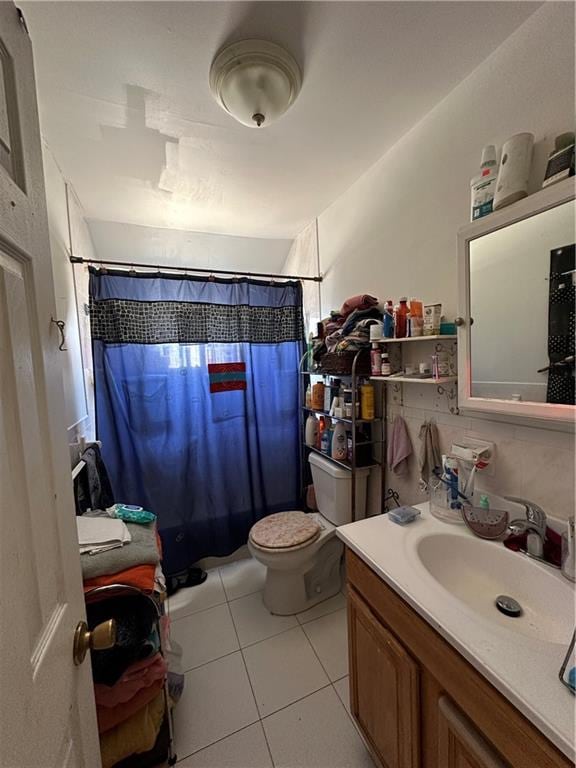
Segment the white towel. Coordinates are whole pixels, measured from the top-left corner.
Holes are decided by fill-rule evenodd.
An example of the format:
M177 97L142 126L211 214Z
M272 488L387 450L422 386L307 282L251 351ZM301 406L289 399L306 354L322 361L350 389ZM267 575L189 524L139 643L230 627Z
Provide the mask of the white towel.
M125 523L121 520L104 517L98 517L76 516L78 540L81 553L92 551L96 551L115 546L122 546L131 541L131 535Z

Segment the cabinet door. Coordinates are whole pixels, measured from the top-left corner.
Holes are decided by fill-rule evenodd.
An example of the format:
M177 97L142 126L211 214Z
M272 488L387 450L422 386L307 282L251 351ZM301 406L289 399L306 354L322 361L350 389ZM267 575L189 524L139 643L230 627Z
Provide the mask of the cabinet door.
M438 766L445 768L509 768L509 764L502 759L474 726L447 696L442 696L438 701Z
M374 616L367 605L353 589L349 589L349 650L351 693L351 708L354 716L384 768L419 768L419 674L417 665L393 636Z

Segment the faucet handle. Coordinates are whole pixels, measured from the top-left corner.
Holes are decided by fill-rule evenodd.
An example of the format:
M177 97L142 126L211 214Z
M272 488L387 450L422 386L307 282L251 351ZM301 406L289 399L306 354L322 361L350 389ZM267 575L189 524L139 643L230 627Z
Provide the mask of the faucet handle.
M541 530L543 535L545 533L547 520L545 512L536 504L528 500L519 497L509 496L503 497L508 501L522 505L525 509L526 519L536 527Z

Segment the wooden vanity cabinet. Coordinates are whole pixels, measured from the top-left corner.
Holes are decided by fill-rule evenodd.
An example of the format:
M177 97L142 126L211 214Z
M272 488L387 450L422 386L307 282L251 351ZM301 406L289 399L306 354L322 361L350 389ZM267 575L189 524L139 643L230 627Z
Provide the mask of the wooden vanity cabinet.
M378 764L383 768L569 768L574 765L501 694L351 550L347 550L349 660L351 710Z

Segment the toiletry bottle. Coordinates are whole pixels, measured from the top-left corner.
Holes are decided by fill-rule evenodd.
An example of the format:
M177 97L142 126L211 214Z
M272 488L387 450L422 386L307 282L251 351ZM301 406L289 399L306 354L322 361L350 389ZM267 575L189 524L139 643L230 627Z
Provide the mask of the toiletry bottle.
M381 376L387 376L391 375L392 371L388 353L383 351L382 355L381 370Z
M311 409L312 407L312 387L311 383L309 383L305 394L305 407Z
M389 338L394 338L394 309L392 300L388 300L386 303L383 318L383 329L384 337Z
M328 413L330 411L333 395L335 392L334 385L329 380L324 390L324 395L323 410Z
M323 410L324 402L324 393L325 387L323 382L318 382L313 385L312 390L312 408L316 410Z
M448 483L448 505L450 509L459 509L461 505L460 505L458 492L459 488L458 483L458 464L457 460L447 456L445 464L446 479Z
M410 335L413 337L419 337L423 335L423 305L421 301L414 299L410 299L411 330Z
M345 461L347 457L347 444L346 427L344 423L340 422L335 425L332 436L331 457L340 461Z
M381 359L382 357L379 344L377 343L372 343L371 354L371 371L372 375L376 376L380 375L381 369Z
M325 417L321 416L318 421L318 428L315 447L321 451L322 445L322 440L324 432L326 428L326 422Z
M372 384L365 383L360 386L361 404L361 417L363 420L370 421L374 419L374 388Z
M408 312L407 297L402 297L399 301L399 305L395 313L395 338L405 338L407 334L407 318Z
M488 496L486 494L482 494L480 497L479 502L479 506L484 512L488 513L490 510L490 505Z
M305 442L307 446L312 447L316 447L318 440L318 422L314 415L310 414L306 420L305 431Z
M332 426L330 418L325 418L325 427L322 434L321 441L321 451L324 453L329 455L331 452L332 430Z

